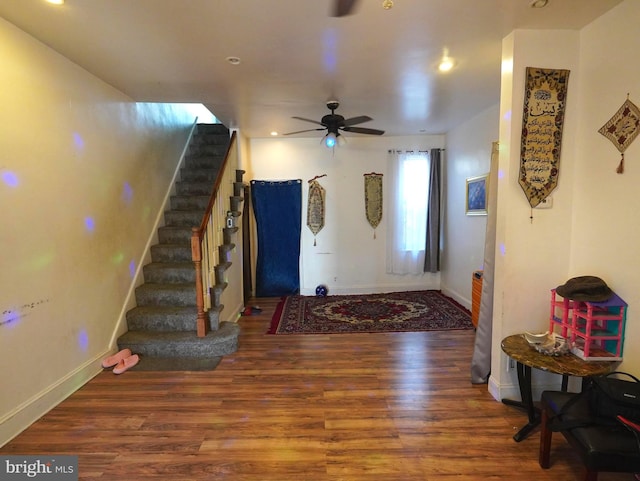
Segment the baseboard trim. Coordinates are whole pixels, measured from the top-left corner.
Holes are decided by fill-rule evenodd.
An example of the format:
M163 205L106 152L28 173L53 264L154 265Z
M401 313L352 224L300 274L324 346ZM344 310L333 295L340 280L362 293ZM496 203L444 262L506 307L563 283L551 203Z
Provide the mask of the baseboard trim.
M356 286L352 287L336 286L328 286L329 295L359 295L383 293L431 290L440 290L440 285L436 282L428 282L423 285L410 284L398 285L391 285L391 284L371 286ZM315 296L316 285L312 288L301 288L300 293L301 295L310 296Z
M501 401L505 399L521 400L519 386L516 384L506 384L500 385L493 376L490 376L488 384L488 391L496 401ZM560 385L553 379L546 379L541 383L533 383L532 388L532 393L534 401L539 400L543 391L548 390L560 390ZM579 392L579 378L571 378L569 384L569 392Z
M59 380L19 405L0 419L0 447L4 446L32 424L104 370L101 365L101 360L112 352L108 351L88 361Z
M453 299L461 305L470 310L471 310L471 301L467 298L461 295L457 292L449 289L444 285L441 290L443 294Z

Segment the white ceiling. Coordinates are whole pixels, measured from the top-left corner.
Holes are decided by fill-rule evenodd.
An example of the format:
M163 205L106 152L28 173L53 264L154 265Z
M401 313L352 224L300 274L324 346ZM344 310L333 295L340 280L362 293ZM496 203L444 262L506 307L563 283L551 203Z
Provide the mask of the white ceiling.
M274 130L284 132L313 128L313 124L290 118L294 115L318 120L328 112L325 101L334 98L342 103L337 112L347 118L366 114L375 119L359 126L385 130L387 135L441 134L499 101L502 38L516 28L557 29L579 29L623 0L551 0L544 9L530 8L530 0L395 0L393 9L382 9L382 0L360 0L353 15L337 18L328 15L334 0L68 0L59 8L39 0L1 0L0 15L137 101L168 102L202 102L228 127L241 129L248 137L266 137ZM437 73L437 65L445 48L456 62L453 70L446 74ZM233 66L225 59L230 56L240 57L242 63Z

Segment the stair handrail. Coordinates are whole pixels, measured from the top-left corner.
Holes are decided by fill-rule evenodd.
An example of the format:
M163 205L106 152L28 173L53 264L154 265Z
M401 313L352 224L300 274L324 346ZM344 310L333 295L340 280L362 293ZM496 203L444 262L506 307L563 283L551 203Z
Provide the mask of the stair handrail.
M217 249L222 243L222 230L226 216L226 210L221 213L213 211L217 204L217 199L223 195L231 194L225 188L222 194L221 187L230 187L223 184L223 180L228 178L231 172L238 165L232 166L229 160L234 151L237 159L236 131L231 136L224 158L214 184L211 196L199 227L192 227L191 244L192 258L196 272L196 277L197 337L205 337L209 329L207 315L207 311L211 306L209 287L211 283L211 271L210 266L217 264ZM203 261L207 267L203 269Z

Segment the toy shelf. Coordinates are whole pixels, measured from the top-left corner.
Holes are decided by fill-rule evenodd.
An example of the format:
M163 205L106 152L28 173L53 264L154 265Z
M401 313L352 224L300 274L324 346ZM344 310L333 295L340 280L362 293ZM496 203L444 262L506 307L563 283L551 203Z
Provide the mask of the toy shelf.
M590 302L569 300L557 295L555 289L551 289L550 333L560 331L559 334L567 339L574 354L584 360L613 361L622 360L625 322L627 303L614 293L609 300L602 302Z

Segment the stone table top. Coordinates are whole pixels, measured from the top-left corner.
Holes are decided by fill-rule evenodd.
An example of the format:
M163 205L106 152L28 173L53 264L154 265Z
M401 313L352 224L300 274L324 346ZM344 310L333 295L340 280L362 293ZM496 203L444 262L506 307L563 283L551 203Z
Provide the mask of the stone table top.
M501 346L503 351L511 358L520 363L537 369L563 375L586 377L606 374L615 370L620 361L585 361L571 353L559 356L552 356L543 354L539 352L532 346L528 343L523 334L517 334L509 336L502 340Z

